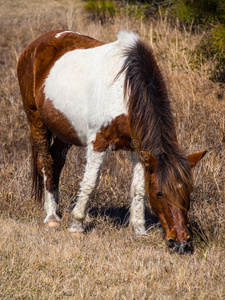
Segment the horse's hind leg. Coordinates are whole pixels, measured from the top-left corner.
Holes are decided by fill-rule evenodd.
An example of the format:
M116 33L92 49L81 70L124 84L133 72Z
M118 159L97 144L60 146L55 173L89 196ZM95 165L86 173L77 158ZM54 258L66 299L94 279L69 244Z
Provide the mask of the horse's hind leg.
M72 146L64 143L56 137L54 141L54 142L50 148L50 153L53 159L53 175L54 193L55 199L58 203L58 192L59 180L61 172L66 160L66 157L68 150Z
M65 148L65 144L56 139L50 149L52 135L40 118L38 111L34 110L29 112L28 116L28 120L30 124L31 140L33 152L33 183L35 190L35 195L41 200L42 191L44 186L44 207L46 214L44 221L47 225L52 226L57 225L60 219L57 214L58 190L58 185L59 177L60 173L65 161L65 157L59 154L60 149ZM59 146L59 151L55 149Z
M84 232L83 224L83 220L85 219L88 206L88 201L91 194L94 190L96 186L98 181L100 168L103 161L105 152L95 152L93 151L91 146L90 145L87 149L87 162L86 164L85 171L82 182L81 181L79 192L78 190L77 202L72 212L73 219L72 224L69 230L71 232Z
M57 138L56 137L49 151L49 152L53 160L52 165L48 166L51 170L48 170L48 175L46 176L44 167L42 170L44 177L44 188L45 198L44 207L46 214L44 221L48 226L57 226L60 219L57 214L58 194L58 190L60 174L63 167L65 163L66 157L67 152L70 147L71 146L64 143Z

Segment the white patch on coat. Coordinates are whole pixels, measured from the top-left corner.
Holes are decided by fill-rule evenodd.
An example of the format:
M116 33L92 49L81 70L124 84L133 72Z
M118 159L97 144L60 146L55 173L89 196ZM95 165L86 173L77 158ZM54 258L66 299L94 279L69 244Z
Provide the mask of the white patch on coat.
M124 73L114 82L112 82L121 69L125 61L124 50L135 44L139 37L133 33L125 32L119 32L117 41L90 49L79 49L67 52L60 58L55 63L45 81L45 86L44 91L46 98L50 99L55 107L65 115L70 121L78 135L83 145L91 144L89 143L95 139L96 134L102 126L106 126L115 118L119 115L127 113L126 101L124 101Z
M80 33L68 30L66 31L64 31L56 34L55 37L56 38L58 38L62 35L66 33L73 33L81 35Z

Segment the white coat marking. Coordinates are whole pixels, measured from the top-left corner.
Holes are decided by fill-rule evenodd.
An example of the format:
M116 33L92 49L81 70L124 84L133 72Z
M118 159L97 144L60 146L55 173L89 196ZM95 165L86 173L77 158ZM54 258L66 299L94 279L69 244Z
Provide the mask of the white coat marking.
M96 134L102 126L106 126L116 117L121 114L127 114L126 102L123 97L124 87L124 73L114 82L112 82L121 69L125 61L124 50L133 45L139 38L135 33L120 32L118 36L118 40L112 43L89 49L79 49L67 52L60 58L55 63L45 81L44 91L46 98L52 101L54 107L64 114L70 121L78 135L83 145L88 145L91 141L95 139Z
M65 31L58 33L57 33L55 37L58 38L62 35L66 33L75 33L81 35L79 32L76 32L68 30L69 31Z

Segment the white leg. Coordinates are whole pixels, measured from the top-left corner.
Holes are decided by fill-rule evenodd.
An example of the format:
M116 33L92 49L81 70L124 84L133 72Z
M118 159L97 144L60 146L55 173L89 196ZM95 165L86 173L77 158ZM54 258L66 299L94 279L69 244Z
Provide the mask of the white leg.
M44 207L46 214L46 216L44 220L44 224L53 222L51 223L58 222L60 221L60 219L57 215L56 210L57 210L58 196L58 190L54 191L54 193L50 192L46 189L46 178L44 170L43 169L44 181L44 199L45 197Z
M92 150L92 146L90 146L87 150L87 165L86 163L85 171L82 182L81 181L80 188L78 194L77 202L72 212L73 220L72 224L69 230L71 232L84 232L83 224L83 220L85 219L88 205L88 201L91 194L94 190L97 184L100 168L103 161L105 152L95 152Z
M57 196L56 198L55 193L53 194L45 189L44 195L45 195L44 209L45 209L46 214L46 218L44 219L44 223L53 222L59 222L60 220L60 218L58 217L56 212L57 208Z
M131 187L131 195L132 201L130 209L130 226L131 230L136 234L134 235L146 235L145 224L145 214L144 216L145 210L144 199L145 195L144 182L144 170L142 164L138 161L137 157L133 162L133 177Z

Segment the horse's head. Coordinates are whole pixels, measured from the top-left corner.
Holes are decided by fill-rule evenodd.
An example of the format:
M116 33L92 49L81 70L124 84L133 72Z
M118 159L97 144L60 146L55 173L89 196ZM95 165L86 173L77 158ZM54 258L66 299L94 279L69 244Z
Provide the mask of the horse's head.
M206 151L190 155L187 158L183 157L183 161L179 163L175 160L171 160L168 156L164 155L160 158L156 158L148 152L142 151L141 155L144 157L145 169L145 184L146 194L150 201L151 206L153 210L159 217L166 234L166 238L169 249L170 248L176 253L192 252L193 249L189 232L187 226L187 215L190 205L190 195L193 188L191 172L191 168L195 166L201 158L205 155Z

